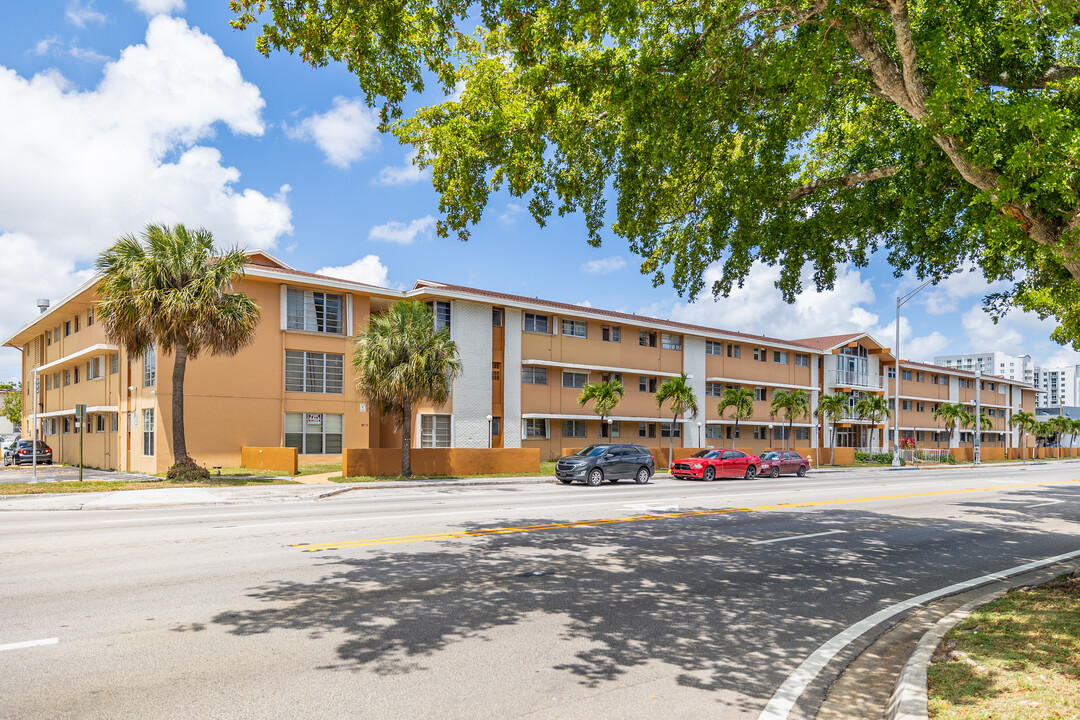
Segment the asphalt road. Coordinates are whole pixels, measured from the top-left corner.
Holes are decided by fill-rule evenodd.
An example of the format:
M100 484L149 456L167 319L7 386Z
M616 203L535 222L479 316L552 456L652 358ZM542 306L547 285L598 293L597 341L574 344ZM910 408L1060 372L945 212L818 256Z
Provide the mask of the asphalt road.
M3 513L0 527L0 718L489 718L757 718L805 661L834 636L891 606L930 591L1051 556L1080 551L1080 464L1064 464L842 474L704 484L663 479L648 485L558 485L366 490L317 501L149 510ZM828 684L853 650L848 648L810 680L792 717L813 717Z

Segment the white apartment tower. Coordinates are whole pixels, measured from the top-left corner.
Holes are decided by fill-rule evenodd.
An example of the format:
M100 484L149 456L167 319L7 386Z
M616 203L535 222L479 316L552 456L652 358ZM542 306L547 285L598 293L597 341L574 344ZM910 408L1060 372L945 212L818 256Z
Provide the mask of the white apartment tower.
M1041 392L1036 395L1036 408L1080 405L1080 387L1077 382L1080 377L1080 366L1041 367L1033 365L1031 355L1012 356L996 351L934 357L934 363L948 368L972 371L980 370L985 374L991 374L1031 384Z

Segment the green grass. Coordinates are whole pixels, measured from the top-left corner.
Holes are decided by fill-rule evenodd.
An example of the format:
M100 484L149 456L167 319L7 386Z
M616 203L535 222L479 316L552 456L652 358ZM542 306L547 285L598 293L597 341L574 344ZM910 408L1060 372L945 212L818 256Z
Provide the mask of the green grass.
M554 477L556 461L540 462L540 470L536 473L513 473L478 475L415 475L407 479L400 476L365 476L343 477L331 477L331 481L345 483L384 481L402 481L422 479L456 479L478 477L482 478L513 477Z
M225 476L237 478L254 477L294 477L286 471L262 470L239 467L222 467L220 468L209 468L212 477ZM338 463L325 463L299 467L297 476L302 476L332 472L341 472L342 464ZM159 476L164 477L164 473Z
M955 650L963 653L970 662L955 660L933 663L928 670L930 717L936 720L985 720L1000 718L1027 720L1080 717L1080 582L1062 579L1034 589L1013 591L981 608L946 635L944 642L956 641Z
M110 481L69 481L30 483L0 483L0 495L17 495L115 491L166 488L191 487L210 487L297 484L293 481L283 478L217 478L213 477L207 482L175 482L166 480Z

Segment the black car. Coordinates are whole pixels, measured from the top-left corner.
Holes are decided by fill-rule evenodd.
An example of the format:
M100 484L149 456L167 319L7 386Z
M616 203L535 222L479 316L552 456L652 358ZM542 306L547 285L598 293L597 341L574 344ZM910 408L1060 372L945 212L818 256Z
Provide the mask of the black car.
M655 470L654 460L649 450L641 445L625 443L589 445L576 453L559 459L556 465L556 476L562 483L567 484L579 479L591 486L601 485L605 479L613 484L624 478L632 478L639 484L647 483Z
M32 450L33 440L21 439L12 444L4 453L3 461L4 465L12 464L16 465L33 463L35 454ZM38 440L36 449L37 463L42 464L53 464L52 449L43 441Z

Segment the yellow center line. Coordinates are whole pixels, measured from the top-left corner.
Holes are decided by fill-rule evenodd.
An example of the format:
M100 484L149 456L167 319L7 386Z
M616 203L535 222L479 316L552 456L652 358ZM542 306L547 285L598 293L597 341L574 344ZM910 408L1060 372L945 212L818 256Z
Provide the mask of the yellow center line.
M308 552L347 548L483 536L628 523L728 514L834 505L982 492L999 492L1003 490L1080 483L1080 480L1066 480L972 488L830 500L825 500L706 510L665 513L625 517L563 522L524 526L516 526L380 538L374 538L352 541L311 544L298 543L291 546Z

